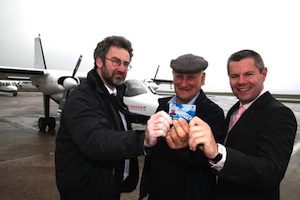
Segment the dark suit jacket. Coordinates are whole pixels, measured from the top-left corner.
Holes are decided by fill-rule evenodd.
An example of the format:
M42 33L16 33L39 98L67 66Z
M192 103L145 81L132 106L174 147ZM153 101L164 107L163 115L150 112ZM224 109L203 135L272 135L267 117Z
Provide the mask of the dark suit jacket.
M273 98L269 92L266 92L255 101L244 113L228 134L228 138L225 145L227 150L227 158L223 169L220 171L217 188L218 192L218 199L243 200L249 199L262 200L279 200L279 187L280 183L283 178L292 152L294 140L297 128L297 123L293 112L288 108ZM240 107L238 102L228 112L226 119L228 125L231 114Z
M141 183L141 189L140 193L142 197L149 193L149 200L156 200L160 199L165 200L169 199L176 200L182 200L186 199L191 200L195 199L200 200L207 200L213 198L215 186L215 177L211 170L207 159L200 149L194 152L186 148L179 150L173 150L169 148L165 140L162 138L152 150L151 155L146 156ZM211 126L217 140L222 141L225 135L224 131L224 114L222 109L217 105L207 98L202 89L195 102L196 106L196 114ZM159 106L157 110L165 110L168 114L169 106L168 102L171 97L167 98L159 99Z

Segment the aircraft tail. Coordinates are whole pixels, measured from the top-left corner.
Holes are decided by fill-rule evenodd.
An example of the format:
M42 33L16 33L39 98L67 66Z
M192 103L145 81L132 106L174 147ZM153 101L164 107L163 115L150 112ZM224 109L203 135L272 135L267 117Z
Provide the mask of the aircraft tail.
M34 68L39 69L47 69L45 59L41 41L40 34L39 36L35 38L34 56Z

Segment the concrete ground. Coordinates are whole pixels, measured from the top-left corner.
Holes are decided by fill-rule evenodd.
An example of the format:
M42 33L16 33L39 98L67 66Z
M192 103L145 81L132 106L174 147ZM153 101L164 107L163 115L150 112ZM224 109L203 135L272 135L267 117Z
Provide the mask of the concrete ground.
M59 195L55 185L54 160L55 136L44 133L39 133L37 123L39 117L43 115L43 99L41 93L29 92L19 92L17 97L12 97L12 95L4 93L0 93L0 182L0 199L7 200L42 200L54 200L59 199ZM284 179L281 185L281 200L299 200L300 198L300 142L299 126L295 142L293 155ZM215 97L211 97L226 111L233 104L232 99ZM300 104L288 104L292 109L296 115L299 125L300 123ZM122 200L136 200L139 192L135 191L131 193L122 195ZM51 115L55 117L59 124L59 117L56 112L58 107L55 103L51 102ZM142 169L143 159L141 156L140 163Z

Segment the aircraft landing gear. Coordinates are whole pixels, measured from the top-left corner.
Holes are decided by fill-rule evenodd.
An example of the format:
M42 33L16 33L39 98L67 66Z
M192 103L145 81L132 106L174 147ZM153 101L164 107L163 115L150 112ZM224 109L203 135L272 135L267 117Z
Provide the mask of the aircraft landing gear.
M50 101L50 97L49 95L45 95L43 96L44 104L44 111L45 117L43 117L39 118L38 125L41 134L42 133L47 133L51 135L55 135L55 133L56 119L54 117L50 117ZM47 129L48 126L48 131Z
M55 131L56 121L54 117L50 117L46 118L45 117L41 117L38 122L38 125L40 132L47 132L52 135L55 135ZM48 131L47 129L48 126Z

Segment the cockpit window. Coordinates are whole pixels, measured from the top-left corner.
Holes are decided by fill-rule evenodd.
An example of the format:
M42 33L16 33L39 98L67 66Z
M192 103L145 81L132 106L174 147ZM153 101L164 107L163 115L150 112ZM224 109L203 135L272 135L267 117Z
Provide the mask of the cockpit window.
M124 96L129 97L130 97L143 94L146 93L147 93L147 91L142 84L142 83L137 80L128 80L123 83L127 86Z

